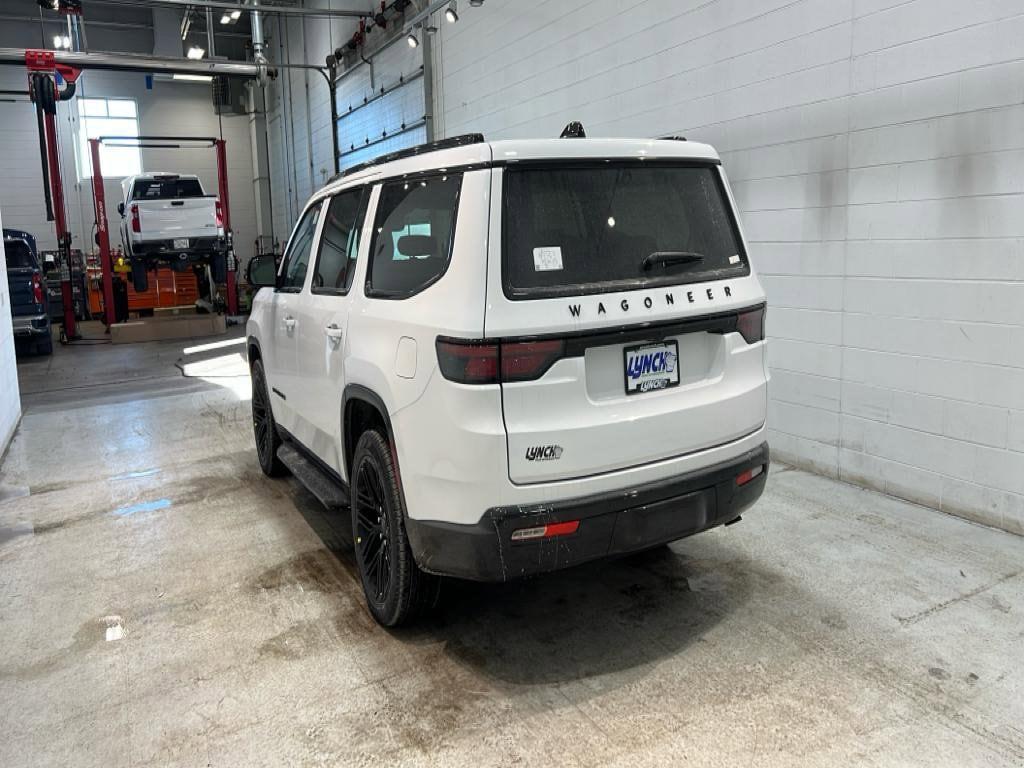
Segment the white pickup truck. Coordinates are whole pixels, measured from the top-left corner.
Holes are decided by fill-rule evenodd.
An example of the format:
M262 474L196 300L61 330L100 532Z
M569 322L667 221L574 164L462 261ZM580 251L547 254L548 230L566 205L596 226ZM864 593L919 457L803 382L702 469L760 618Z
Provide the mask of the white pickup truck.
M214 195L206 195L197 176L166 173L148 173L125 178L122 182L122 199L117 208L121 216L121 233L125 251L131 260L133 285L138 292L148 288L148 271L160 264L165 264L178 271L209 264L214 282L223 282L226 274L226 243L221 203Z

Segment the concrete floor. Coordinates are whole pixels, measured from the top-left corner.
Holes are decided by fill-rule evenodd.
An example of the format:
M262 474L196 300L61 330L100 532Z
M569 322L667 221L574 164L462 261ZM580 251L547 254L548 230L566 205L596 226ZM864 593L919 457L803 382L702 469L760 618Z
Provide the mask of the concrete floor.
M1024 759L1024 540L799 471L775 467L764 498L740 525L698 536L657 552L513 585L448 584L441 614L426 626L394 633L377 628L364 609L344 518L327 513L293 481L270 481L258 472L249 422L248 379L236 345L183 353L210 340L58 349L53 358L19 364L26 414L0 471L0 766L14 766L555 765L1020 766Z

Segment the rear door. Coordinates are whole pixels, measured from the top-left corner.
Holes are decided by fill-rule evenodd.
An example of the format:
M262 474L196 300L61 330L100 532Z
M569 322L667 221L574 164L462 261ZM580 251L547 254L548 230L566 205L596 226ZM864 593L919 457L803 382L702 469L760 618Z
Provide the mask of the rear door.
M765 421L766 399L763 334L763 292L750 270L721 169L711 163L604 161L596 163L522 163L495 174L492 217L501 234L492 240L485 335L502 339L502 399L508 446L510 480L522 484L584 477L672 458L726 443L756 431Z
M363 227L371 186L365 186L339 192L327 200L319 242L314 251L312 277L295 308L298 321L298 376L294 383L297 438L319 458L342 475L341 444L341 399L345 383L344 375L345 345L348 333L349 297L362 243Z

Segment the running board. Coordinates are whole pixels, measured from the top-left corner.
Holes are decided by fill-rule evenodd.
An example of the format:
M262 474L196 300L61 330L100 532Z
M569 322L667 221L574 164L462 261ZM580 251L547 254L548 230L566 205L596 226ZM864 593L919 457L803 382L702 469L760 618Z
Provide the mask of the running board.
M290 444L284 443L278 448L277 457L303 485L326 507L330 509L348 508L349 502L348 489L342 485Z

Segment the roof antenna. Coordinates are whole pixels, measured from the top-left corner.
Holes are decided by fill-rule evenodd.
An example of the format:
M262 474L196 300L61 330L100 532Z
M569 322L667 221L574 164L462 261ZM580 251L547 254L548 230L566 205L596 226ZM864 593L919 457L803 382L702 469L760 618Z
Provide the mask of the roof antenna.
M585 130L581 122L573 121L566 125L559 138L586 138Z

